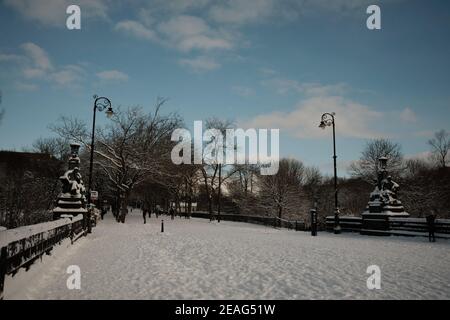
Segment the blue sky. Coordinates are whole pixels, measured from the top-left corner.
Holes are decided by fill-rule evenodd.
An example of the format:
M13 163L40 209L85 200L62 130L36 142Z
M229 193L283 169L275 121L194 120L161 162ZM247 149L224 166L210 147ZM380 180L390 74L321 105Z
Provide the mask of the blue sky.
M241 127L280 128L280 155L296 157L327 172L331 172L331 130L323 131L317 128L322 112L336 112L338 158L341 173L350 161L357 159L368 138L387 137L401 144L406 156L423 156L429 149L426 142L438 128L450 130L450 2L440 1L290 0L239 0L131 1L2 0L0 4L0 87L5 115L0 127L0 149L20 149L31 144L36 137L53 135L47 127L61 115L73 115L90 123L92 114L92 94L108 96L115 106L141 105L149 110L158 96L170 98L164 110L180 112L189 128L195 121L214 116L233 120ZM81 30L67 30L66 25L66 9L69 4L79 4L82 13ZM366 25L368 4L378 4L381 9L381 30L367 30ZM100 115L99 124L105 124L107 120Z

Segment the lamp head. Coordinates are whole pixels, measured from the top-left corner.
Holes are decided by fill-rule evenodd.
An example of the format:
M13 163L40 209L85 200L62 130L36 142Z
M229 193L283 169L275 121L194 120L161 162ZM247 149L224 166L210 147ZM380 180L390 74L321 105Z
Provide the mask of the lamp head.
M114 113L111 106L109 106L107 110L105 112L107 117L110 118L114 115Z
M387 162L388 158L383 156L384 157L380 157L379 160L379 162L381 169L385 170L387 167Z
M324 129L325 129L326 125L326 123L322 120L319 125L319 128Z

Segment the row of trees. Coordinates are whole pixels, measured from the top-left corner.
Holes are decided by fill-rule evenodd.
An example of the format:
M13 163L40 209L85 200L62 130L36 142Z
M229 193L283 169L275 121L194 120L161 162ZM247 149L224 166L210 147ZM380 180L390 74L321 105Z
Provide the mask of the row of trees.
M330 215L333 211L333 182L331 176L323 176L317 168L305 166L302 162L295 159L280 159L278 173L274 175L261 175L258 165L248 164L228 165L215 161L204 161L199 164L173 164L170 157L175 142L171 140L172 131L183 126L182 119L176 114L163 114L161 110L166 99L158 99L152 111L147 113L141 107L118 108L108 125L98 128L96 133L94 171L94 189L100 191L101 201L106 200L111 204L118 221L125 222L126 209L131 202L152 208L158 205L166 209L172 201L180 209L180 202L186 203L190 212L192 202L197 202L197 208L212 213L230 212L245 214L274 216L287 219L307 219L310 208L317 205L320 216ZM404 159L400 145L386 139L369 140L359 159L349 167L350 178L340 178L338 195L342 213L356 215L360 214L367 204L369 192L373 190L373 181L378 169L377 163L380 156L388 157L388 171L402 187L400 197L411 214L419 216L432 209L436 210L443 216L449 216L450 200L450 174L447 166L450 146L449 133L440 130L430 142L431 154L430 159ZM90 147L90 132L86 124L77 119L63 117L51 127L58 137L39 139L32 146L32 151L48 153L65 162L68 156L69 141L79 142L83 147L81 154L82 173L87 181ZM205 121L206 128L214 128L222 131L233 126L231 122L213 118ZM206 144L218 144L213 136Z
M190 204L194 201L198 202L198 208L219 214L224 211L236 213L276 216L280 218L295 219L306 218L311 207L316 204L323 215L333 213L333 186L331 177L322 175L317 168L305 166L302 162L294 159L281 159L277 175L262 176L257 164L227 165L210 159L200 164L190 164L174 165L169 156L175 142L170 140L172 130L184 125L177 114L161 116L160 109L166 100L158 99L153 114L146 114L139 108L130 108L117 113L108 127L98 130L96 146L97 189L106 188L105 193L116 199L116 208L125 207L130 200L137 200L152 208L158 204L166 208L171 201L179 207L180 201ZM433 209L447 215L449 187L447 169L450 140L448 133L443 130L436 133L434 138L428 141L432 151L429 159L404 159L400 145L386 139L376 139L367 142L360 159L349 167L350 178L339 180L339 201L344 214L360 214L367 204L368 193L373 190L373 180L377 174L379 157L384 156L388 158L388 171L403 186L401 196L408 211L417 216ZM52 128L62 137L80 142L89 150L89 136L83 124L73 119L64 119ZM233 127L233 122L212 118L205 121L206 129L216 129L225 134L225 129ZM205 144L218 144L214 136ZM98 185L98 181L102 181L102 186Z

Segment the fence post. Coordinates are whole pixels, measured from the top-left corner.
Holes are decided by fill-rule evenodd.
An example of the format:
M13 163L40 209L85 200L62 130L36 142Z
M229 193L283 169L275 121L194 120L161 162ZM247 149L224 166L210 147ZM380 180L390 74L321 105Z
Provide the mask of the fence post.
M316 209L310 209L311 219L311 234L312 236L316 236L317 234L317 213Z
M4 284L7 268L7 246L1 248L0 259L0 300L3 300L4 294Z
M70 225L70 238L72 246L74 242L75 241L73 241L75 233L74 230L74 224L72 220L72 223Z

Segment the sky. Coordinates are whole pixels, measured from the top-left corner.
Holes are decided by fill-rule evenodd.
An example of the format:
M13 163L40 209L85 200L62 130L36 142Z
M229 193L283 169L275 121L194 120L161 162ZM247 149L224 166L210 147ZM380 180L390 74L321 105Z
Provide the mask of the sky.
M409 157L423 157L430 150L427 141L439 129L450 130L450 2L433 0L428 1L304 0L183 0L124 1L102 0L0 0L0 87L2 98L0 106L5 112L0 127L0 149L17 150L30 146L35 139L54 135L48 127L62 115L77 117L91 124L94 94L109 97L114 107L141 106L150 111L158 96L168 98L163 112L178 112L183 118L187 127L192 128L194 121L215 117L232 120L239 128L280 128L280 155L287 157L295 157L328 173L332 172L332 133L330 128L321 131L318 127L323 112L335 112L339 174L344 175L348 164L359 157L364 146L369 139L384 137L401 144L403 153ZM72 3L81 8L81 30L69 30L66 26L66 9ZM366 7L375 3L381 8L381 30L368 30ZM98 125L104 125L108 121L104 115L98 115Z

